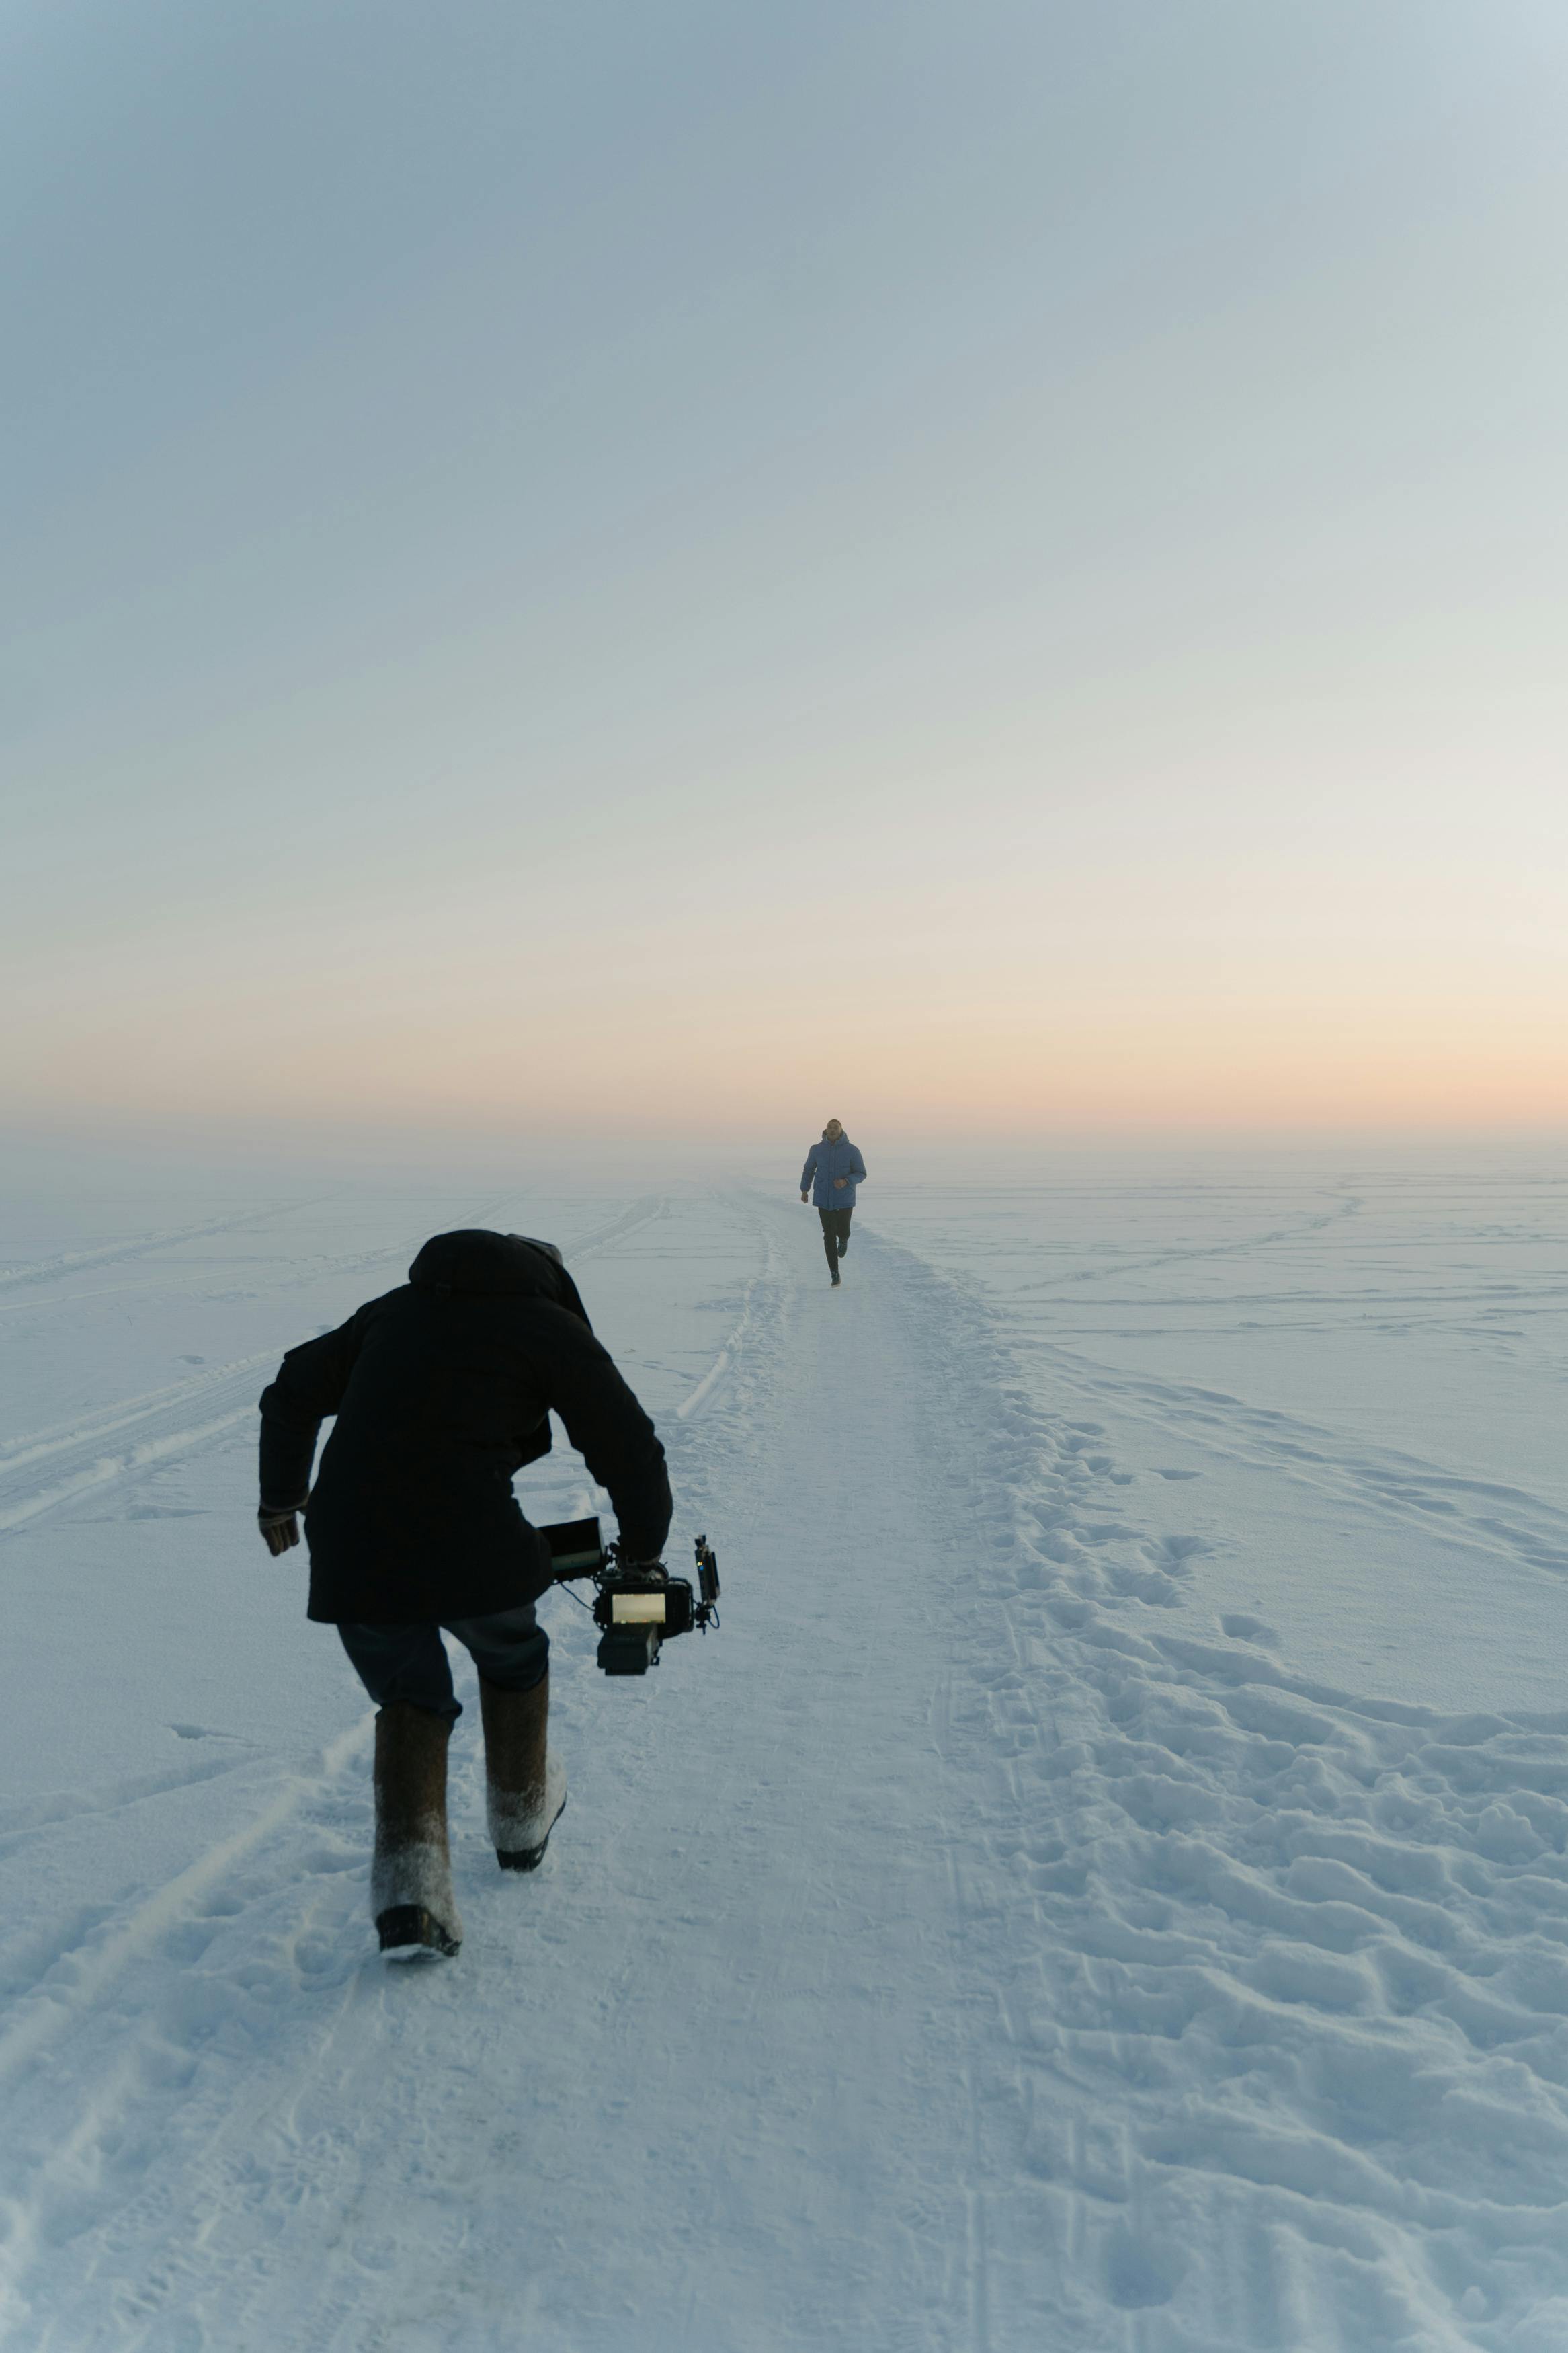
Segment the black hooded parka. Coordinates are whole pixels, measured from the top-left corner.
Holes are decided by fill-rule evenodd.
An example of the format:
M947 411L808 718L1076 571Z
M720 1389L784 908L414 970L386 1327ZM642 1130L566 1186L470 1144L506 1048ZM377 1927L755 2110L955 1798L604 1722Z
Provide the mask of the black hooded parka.
M535 1599L552 1582L548 1551L512 1495L512 1474L551 1450L549 1411L555 1410L593 1477L609 1491L626 1557L657 1558L667 1536L672 1509L663 1451L651 1422L593 1334L572 1278L545 1247L520 1237L471 1229L433 1238L415 1258L407 1284L365 1304L340 1328L289 1351L260 1400L262 1503L286 1508L306 1495L321 1421L337 1416L310 1493L304 1525L310 1555L310 1618L329 1622L443 1622L509 1609Z

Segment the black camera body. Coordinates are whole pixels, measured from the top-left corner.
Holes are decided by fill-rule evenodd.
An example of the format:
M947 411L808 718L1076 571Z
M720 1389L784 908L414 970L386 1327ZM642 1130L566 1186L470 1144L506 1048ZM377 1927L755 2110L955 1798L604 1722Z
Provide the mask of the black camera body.
M597 1518L547 1527L540 1531L549 1544L557 1583L591 1576L597 1589L591 1611L601 1631L596 1658L602 1671L612 1675L641 1675L658 1661L663 1641L694 1630L718 1629L720 1585L716 1557L704 1535L694 1539L697 1591L688 1578L669 1577L662 1563L623 1563L616 1546L603 1546Z

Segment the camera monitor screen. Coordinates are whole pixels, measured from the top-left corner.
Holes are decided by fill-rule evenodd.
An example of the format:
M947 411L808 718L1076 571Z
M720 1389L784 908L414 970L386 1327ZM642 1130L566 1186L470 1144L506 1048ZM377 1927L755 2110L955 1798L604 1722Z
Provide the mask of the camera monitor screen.
M552 1571L557 1578L590 1573L604 1566L605 1556L596 1516L574 1522L546 1525L538 1531L549 1545Z
M666 1596L660 1591L612 1592L611 1602L613 1621L616 1623L642 1623L663 1624L666 1619Z

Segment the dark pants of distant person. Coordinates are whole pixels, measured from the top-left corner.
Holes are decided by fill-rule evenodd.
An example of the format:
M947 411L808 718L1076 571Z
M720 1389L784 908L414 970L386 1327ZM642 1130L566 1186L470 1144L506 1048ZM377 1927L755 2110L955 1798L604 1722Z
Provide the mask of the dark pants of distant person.
M837 1274L838 1261L847 1250L853 1208L819 1208L818 1214L822 1223L825 1250L830 1269Z
M340 1623L337 1630L352 1664L378 1709L401 1699L455 1724L462 1710L455 1696L449 1663L438 1625L433 1622L382 1624ZM548 1667L549 1638L537 1623L534 1607L531 1603L510 1610L449 1622L445 1628L468 1648L482 1678L504 1690L523 1693L542 1681Z

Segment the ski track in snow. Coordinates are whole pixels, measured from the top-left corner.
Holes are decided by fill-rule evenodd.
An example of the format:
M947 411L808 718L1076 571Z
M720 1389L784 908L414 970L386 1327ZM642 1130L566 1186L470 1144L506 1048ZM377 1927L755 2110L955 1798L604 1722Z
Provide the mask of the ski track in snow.
M18 1528L45 1514L160 1465L177 1464L256 1418L256 1375L274 1372L282 1350L273 1346L152 1391L124 1398L62 1424L0 1440L0 1535ZM46 1281L117 1258L140 1255L188 1240L250 1229L285 1212L271 1209L144 1236L111 1250L68 1254L0 1278L0 1282ZM281 1273L273 1286L279 1294L405 1263L424 1236L424 1228L378 1250L313 1260L306 1271ZM665 1205L655 1197L588 1235L578 1250L594 1250L645 1223ZM512 1190L474 1206L467 1215L475 1224L524 1197ZM188 1271L174 1268L165 1279L188 1282Z
M1312 1425L1177 1383L1116 1379L1059 1348L1051 1362L1082 1409L1044 1411L1021 1352L973 1289L858 1226L841 1293L827 1291L813 1221L747 1195L731 1198L753 1261L722 1345L666 1422L681 1531L710 1527L727 1577L723 1635L674 1645L647 1686L605 1687L584 1644L557 1643L557 1721L574 1797L538 1879L502 1884L485 1847L471 1711L454 1743L454 1846L468 1941L453 1967L384 1970L364 1921L370 1802L363 1714L307 1767L234 1755L0 1817L0 1870L31 1871L40 1832L255 1783L251 1810L167 1878L73 1907L0 1951L0 2067L10 2126L0 2158L0 2333L16 2353L336 2353L527 2345L531 2353L1563 2353L1568 2316L1568 1717L1447 1716L1297 1675L1260 1617L1233 1612L1213 1638L1184 1622L1181 1481L1130 1493L1096 1398L1389 1510L1452 1504L1471 1540L1555 1569L1563 1539L1548 1506L1369 1449L1352 1460ZM8 1459L85 1478L72 1446L174 1443L195 1398L220 1409L230 1367L140 1401L140 1418L35 1437ZM652 1196L574 1246L576 1258L680 1210Z
M69 1252L0 1271L0 1289L55 1282L82 1271L177 1247L184 1243L244 1230L267 1223L307 1204L292 1203L258 1211L251 1210L216 1219L138 1235L84 1251Z
M0 1448L0 1534L16 1529L47 1511L161 1463L181 1461L255 1417L257 1377L262 1366L276 1368L278 1350L238 1360L139 1398L126 1398L68 1424L19 1438Z
M1334 1497L1423 1527L1434 1543L1459 1543L1559 1577L1568 1573L1568 1513L1518 1487L1454 1473L1395 1450L1365 1446L1349 1451L1342 1434L1285 1411L1251 1406L1224 1392L1119 1372L1109 1376L1081 1354L1034 1338L1016 1344L1055 1366L1085 1398L1101 1398L1122 1413L1146 1421L1228 1458L1282 1474Z
M749 1349L766 1343L770 1335L769 1308L774 1309L782 1261L772 1232L763 1232L763 1263L744 1287L739 1315L707 1371L675 1409L677 1420L683 1423L707 1408L722 1384L738 1370Z
M1261 1232L1232 1236L1221 1242L1170 1249L1150 1254L1132 1250L1115 1251L1109 1262L1057 1277L1058 1282L1068 1284L1100 1283L1112 1274L1122 1276L1141 1274L1158 1269L1252 1253L1274 1245L1288 1244L1320 1233L1342 1219L1353 1218L1364 1205L1360 1196L1347 1195L1338 1198L1331 1208Z
M615 1243L628 1238L657 1219L668 1215L669 1202L668 1196L649 1195L633 1203L626 1211L594 1228L563 1250L563 1254L569 1264L587 1256L596 1254Z

